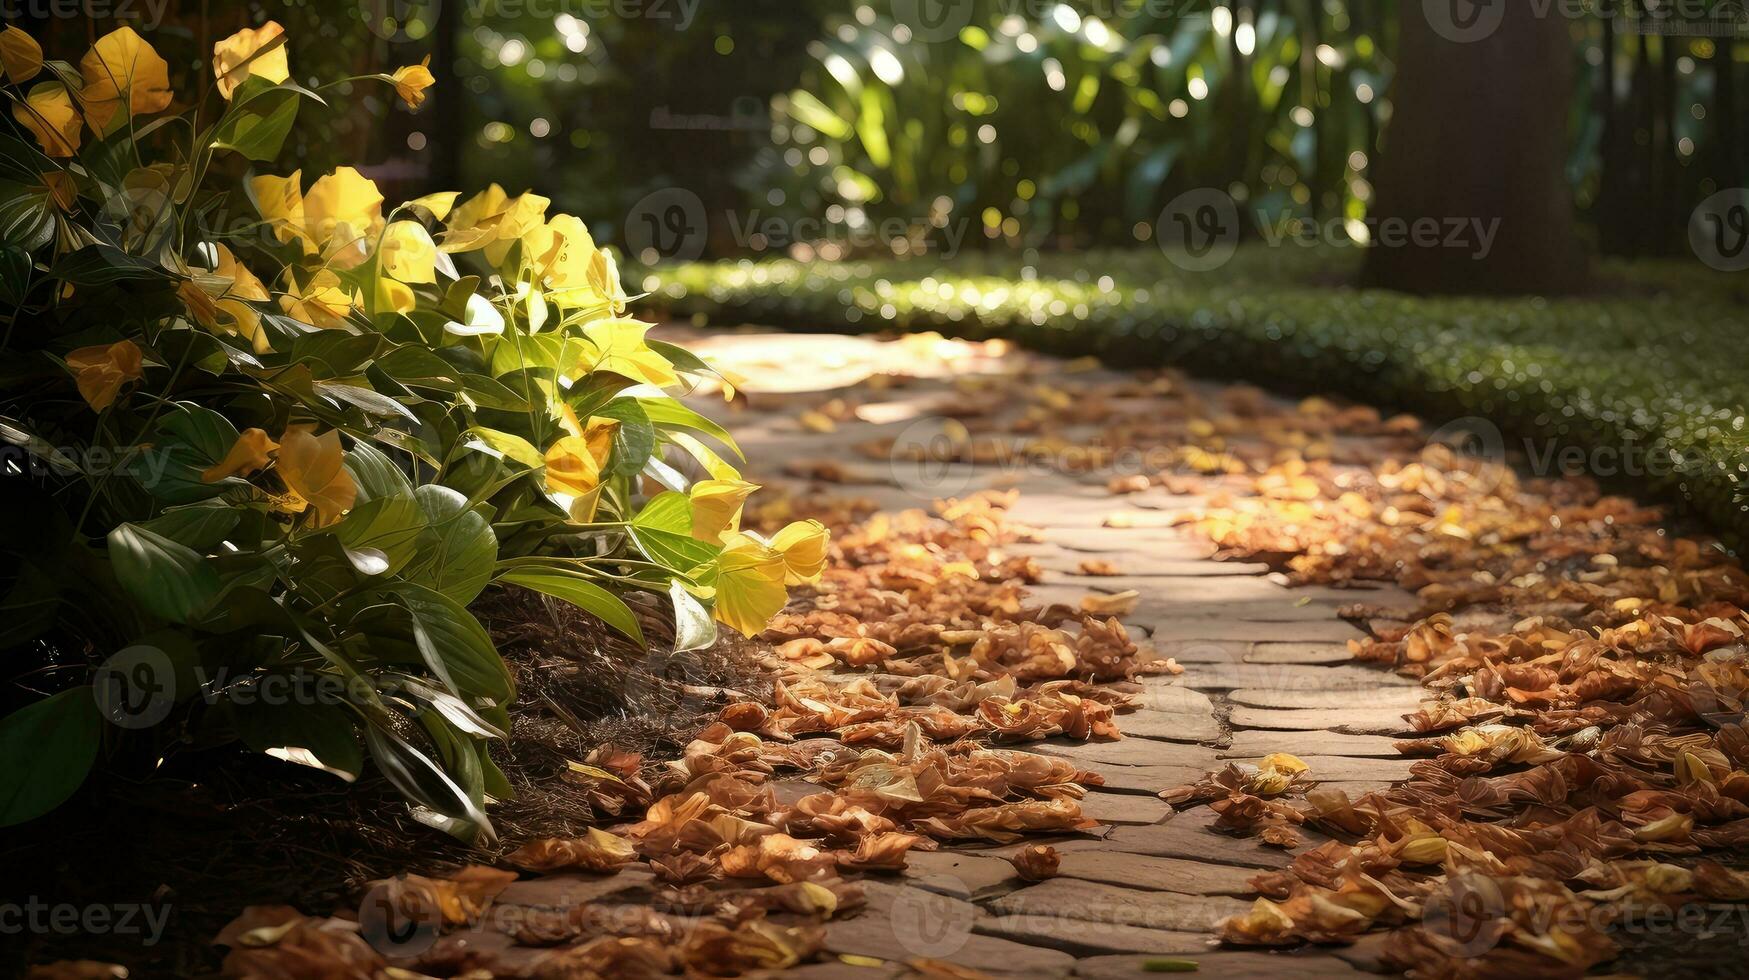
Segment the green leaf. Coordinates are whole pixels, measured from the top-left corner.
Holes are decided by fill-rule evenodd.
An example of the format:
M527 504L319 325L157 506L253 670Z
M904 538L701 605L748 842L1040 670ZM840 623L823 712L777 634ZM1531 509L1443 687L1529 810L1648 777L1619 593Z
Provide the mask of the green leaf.
M96 286L127 280L142 280L159 279L168 282L172 276L151 260L130 254L112 246L99 243L86 246L63 257L51 268L50 276L76 286Z
M282 88L256 75L248 79L233 93L232 106L216 128L212 146L216 149L231 149L254 161L270 161L276 158L296 118L299 107L300 91L290 87Z
M524 568L514 569L499 576L499 583L517 585L571 603L642 645L644 641L640 626L630 608L615 595L578 572L554 568Z
M467 430L467 434L474 437L480 443L502 457L510 459L530 469L539 469L545 465L544 454L523 438L512 434L481 426L476 426Z
M692 537L690 502L685 494L670 491L653 498L630 523L630 533L642 553L651 560L670 570L684 575L699 567L715 560L721 550Z
M446 819L441 828L465 842L470 843L483 836L487 843L496 842L496 834L482 807L447 774L430 759L399 736L373 724L365 727L365 741L371 757L393 785L407 797Z
M641 471L655 449L655 428L637 399L621 397L594 411L595 415L618 420L620 424L614 431L611 454L606 472L607 476L631 476Z
M352 476L360 492L361 501L390 496L401 496L410 497L413 493L413 485L405 473L384 453L363 442L357 442L346 454L345 467Z
M425 664L450 691L465 698L486 698L497 703L507 702L514 694L513 680L486 631L464 606L434 589L411 583L396 583L378 591L399 601L411 615L415 643Z
M479 513L468 508L467 498L452 489L437 485L424 485L415 492L415 497L425 516L427 526L420 536L415 558L402 572L408 580L430 587L463 605L471 603L490 580L498 556L498 542L489 521Z
M249 748L288 762L329 772L350 784L363 770L363 755L354 731L353 718L344 708L334 704L303 704L292 701L281 703L261 701L247 705L233 705L233 722L241 739Z
M181 543L200 552L206 552L219 546L241 520L241 512L222 501L212 500L186 506L167 509L159 517L141 523L137 526L164 538Z
M34 252L53 242L56 226L56 213L52 192L48 187L26 187L8 182L0 184L0 243L24 252Z
M71 796L81 785L96 759L101 739L101 720L91 688L83 686L69 689L25 707L0 720L0 772L7 774L0 784L0 826L12 826L50 812Z
M659 427L687 428L703 432L720 441L739 458L745 460L745 455L728 431L718 423L687 407L675 398L639 398L649 420Z
M170 504L190 503L210 499L242 484L242 480L227 480L209 484L202 480L202 473L225 458L238 436L236 427L219 413L189 402L178 402L161 416L151 439L153 448L128 461L125 469L153 497Z
M363 575L391 575L401 570L416 554L420 536L427 528L425 515L417 501L412 496L395 495L377 497L355 507L334 529L348 555ZM369 561L366 568L354 556L360 553L380 555L382 562Z
M156 616L174 622L186 622L211 604L221 590L217 571L196 551L138 526L124 523L108 535L108 553L118 580L126 591Z
M715 642L717 635L716 624L710 612L693 596L687 591L683 583L677 580L671 583L669 593L674 606L676 620L674 649L676 653L707 648Z

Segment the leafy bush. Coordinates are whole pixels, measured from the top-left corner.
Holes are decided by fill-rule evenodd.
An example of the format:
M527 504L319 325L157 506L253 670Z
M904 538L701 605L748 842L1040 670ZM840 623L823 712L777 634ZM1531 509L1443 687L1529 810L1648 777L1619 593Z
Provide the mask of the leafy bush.
M0 296L5 308L0 396L7 594L0 629L20 706L0 722L0 825L48 812L75 791L106 747L145 738L155 761L178 746L227 740L352 781L370 760L410 800L420 820L469 841L492 839L487 804L512 792L488 749L509 732L513 679L468 605L491 583L527 588L582 607L613 629L641 641L640 621L621 596L639 590L671 597L677 649L711 644L716 620L750 636L785 604L786 586L819 576L826 532L800 522L768 541L737 530L741 506L753 489L724 457L739 454L727 431L671 396L713 372L686 350L645 337L649 325L629 318L615 262L570 215L546 215L547 199L491 188L462 202L445 192L387 208L373 181L347 166L312 181L265 172L303 106L324 96L289 80L285 33L272 22L216 44L212 101L177 114L167 63L129 27L100 38L77 65L44 61L36 42L14 27L0 33L13 131L0 137ZM374 78L416 108L432 79L421 65Z
M1303 392L1340 392L1372 404L1416 411L1438 421L1473 416L1499 427L1509 449L1524 450L1547 471L1579 457L1580 470L1686 504L1738 543L1749 540L1749 393L1742 381L1749 366L1739 342L1749 319L1741 282L1693 263L1611 262L1601 269L1613 293L1573 298L1427 298L1333 285L1354 278L1359 254L1353 250L1250 246L1215 273L1183 273L1148 250L1047 256L1032 262L998 254L963 255L950 264L929 260L842 263L781 261L699 264L663 269L660 299L678 314L815 329L824 323L862 329L936 330L961 336L1003 337L1068 356L1097 355L1119 364L1170 364Z

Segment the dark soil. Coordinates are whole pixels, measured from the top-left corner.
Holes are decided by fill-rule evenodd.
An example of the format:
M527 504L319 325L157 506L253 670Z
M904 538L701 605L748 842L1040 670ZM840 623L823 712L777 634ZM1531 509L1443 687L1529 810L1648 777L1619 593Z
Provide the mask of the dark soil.
M563 774L601 746L642 753L647 763L675 757L687 738L732 697L768 697L771 683L755 674L747 645L722 641L709 650L673 656L665 596L633 596L651 650L646 653L574 608L521 590L493 590L475 606L519 682L509 745L493 753L518 795L490 808L501 842L494 850L475 850L417 822L387 782L369 773L352 787L321 773L226 746L174 753L148 779L100 769L74 799L47 818L0 832L0 908L15 913L0 922L0 977L22 975L28 964L80 958L129 966L132 978L197 976L216 972L222 955L210 939L248 904L290 904L310 914L332 914L357 901L368 882L401 873L432 872L464 863L486 863L530 838L570 833L613 814L597 813Z

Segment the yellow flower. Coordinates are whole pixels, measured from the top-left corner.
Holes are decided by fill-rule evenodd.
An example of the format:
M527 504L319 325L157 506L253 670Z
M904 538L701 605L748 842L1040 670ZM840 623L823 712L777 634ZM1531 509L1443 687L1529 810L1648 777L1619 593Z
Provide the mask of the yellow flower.
M549 199L527 192L510 199L500 186L495 183L459 206L451 214L442 248L447 252L463 252L483 248L488 262L495 266L502 262L510 247L543 224Z
M631 319L607 319L589 325L583 330L592 347L583 353L580 366L586 370L612 372L636 381L662 387L675 386L680 382L671 362L645 344L645 335L652 325Z
M413 221L395 221L386 228L380 248L382 268L386 274L403 283L435 283L436 246L423 226Z
M106 135L123 126L135 115L159 112L168 107L172 101L166 61L130 27L123 26L99 39L81 60L80 68L85 84L80 96L87 118L96 132Z
M214 45L213 66L220 95L227 101L231 100L236 89L251 77L259 77L274 83L283 82L290 76L283 27L275 21L270 20L259 28L245 28ZM277 44L273 48L257 55L271 44Z
M234 476L246 476L268 465L271 454L278 450L278 444L272 441L264 430L257 428L248 428L239 434L223 461L204 471L201 478L204 483L213 483Z
M582 523L592 520L600 493L601 473L609 458L613 436L619 425L617 420L592 417L587 426L581 427L581 434L570 434L559 439L545 453L545 480L548 491L562 498L572 520Z
M288 270L288 290L279 303L286 313L304 322L323 329L344 329L347 315L359 306L357 294L343 283L336 274L326 269L316 271L301 287Z
M222 244L215 244L217 261L214 276L231 281L216 301L217 309L229 318L231 324L230 331L238 334L250 341L256 353L267 353L271 348L266 335L262 329L260 312L250 303L270 301L270 295L261 281Z
M589 286L594 294L603 298L610 316L619 316L625 311L628 299L620 279L616 261L607 249L597 249L590 262L588 277Z
M720 541L726 532L738 530L742 509L745 502L760 486L739 480L718 480L714 479L695 482L689 492L692 537L713 544Z
M567 213L551 216L544 224L532 229L523 236L523 260L551 290L563 290L588 285L588 264L595 251L593 239L580 219Z
M606 465L611 449L612 439L619 425L617 420L592 416L587 426L578 429L566 425L569 434L559 439L546 453L548 487L555 492L577 495L593 490L599 485L601 468Z
M775 615L783 609L788 597L784 586L785 566L781 556L751 536L736 532L728 535L717 563L714 615L716 619L749 638L763 631Z
M459 192L451 191L444 191L425 195L407 202L408 205L415 206L430 212L433 218L438 221L443 221L449 214L459 196Z
M789 523L771 539L771 545L782 557L786 572L785 585L813 584L818 582L824 570L830 534L827 528L816 520Z
M286 177L264 175L251 178L250 187L256 200L257 208L274 232L277 239L285 244L299 239L304 243L306 252L313 251L315 246L305 230L306 224L305 204L301 186L301 169Z
M426 99L425 90L433 85L436 80L428 68L430 58L428 54L420 64L398 68L391 76L397 94L410 109L417 109Z
M403 314L409 314L417 308L417 299L412 289L404 283L388 277L381 277L376 280L376 308L378 312L388 311Z
M364 260L383 226L382 206L383 198L375 183L350 166L343 166L315 181L302 199L307 232L336 265L342 268L351 268Z
M81 145L82 120L71 96L64 85L59 82L42 82L29 91L23 104L14 104L13 117L36 137L44 152L51 157L72 157Z
M57 207L64 211L71 211L77 199L77 185L71 174L59 170L41 174L44 189L48 191Z
M617 265L610 252L597 248L585 225L575 216L560 214L523 236L523 260L548 287L547 298L561 309L597 310L611 317L624 312L628 299L619 280Z
M277 471L294 497L316 511L316 525L320 527L336 523L352 507L356 499L357 487L351 475L344 467L344 454L337 430L330 430L319 437L313 434L314 425L289 426L280 439Z
M112 405L125 385L142 377L142 351L132 340L123 340L113 344L88 346L71 351L66 358L66 363L74 372L79 392L93 410L100 411Z
M9 81L15 85L20 85L34 77L41 71L43 64L42 50L33 37L17 27L7 26L0 33L0 66Z
M196 322L209 330L217 331L219 312L213 300L196 282L189 280L181 283L177 289L177 295L185 309Z

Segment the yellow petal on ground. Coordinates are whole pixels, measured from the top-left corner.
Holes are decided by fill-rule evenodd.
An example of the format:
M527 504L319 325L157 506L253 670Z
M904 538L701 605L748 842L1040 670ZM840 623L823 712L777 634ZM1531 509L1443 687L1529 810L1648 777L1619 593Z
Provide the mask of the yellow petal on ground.
M826 563L830 532L822 523L816 520L789 523L771 538L771 547L781 555L786 569L786 585L813 584L819 581Z
M423 225L413 221L395 221L385 229L380 248L383 271L403 283L435 283L436 246Z
M223 461L202 472L202 482L211 483L234 476L246 476L269 465L271 454L280 448L263 429L249 428L241 432Z
M258 28L245 28L214 45L213 66L220 95L227 101L231 100L235 90L251 77L258 77L276 84L287 80L289 73L286 45L283 40L284 30L279 23L270 20ZM264 50L270 45L276 45L270 50Z
M112 405L125 385L142 377L142 351L132 340L123 340L110 345L95 345L77 349L67 355L66 362L73 371L79 392L93 410L100 411Z
M787 604L787 593L784 586L785 566L781 556L753 537L740 533L730 533L726 538L723 551L718 560L714 614L717 620L749 638L763 631L772 619Z
M398 68L391 76L397 94L410 109L417 109L427 98L425 91L434 84L435 80L428 67L430 59L428 54L419 64Z
M158 112L167 108L172 101L167 64L150 45L131 28L123 26L99 39L81 60L80 67L85 84L80 96L88 120L96 132L106 135L125 125L133 116Z
M630 319L607 319L586 326L583 332L591 347L582 353L582 366L586 369L612 372L639 382L665 387L679 385L679 379L671 362L647 346L644 336L653 325Z
M57 158L74 156L81 143L82 120L71 96L64 85L58 82L43 82L31 88L24 102L13 106L13 117L34 135L46 155Z
M313 434L313 425L290 426L281 437L277 471L289 489L316 512L316 526L327 526L340 520L356 500L357 488L352 476L344 469L344 455L338 430L330 430L319 437Z
M302 198L307 229L326 255L338 256L335 264L347 269L363 260L383 225L382 206L383 198L375 183L350 166L343 166L315 181Z
M696 481L688 492L691 512L691 533L694 538L713 544L718 543L726 532L738 530L743 504L758 489L758 485L738 480L713 480Z
M1283 772L1292 774L1307 771L1310 767L1298 757L1287 753L1273 753L1262 759L1260 763L1260 768L1271 768Z
M20 85L34 77L41 71L43 64L42 50L37 41L24 31L14 26L6 26L0 33L0 68L12 84Z

